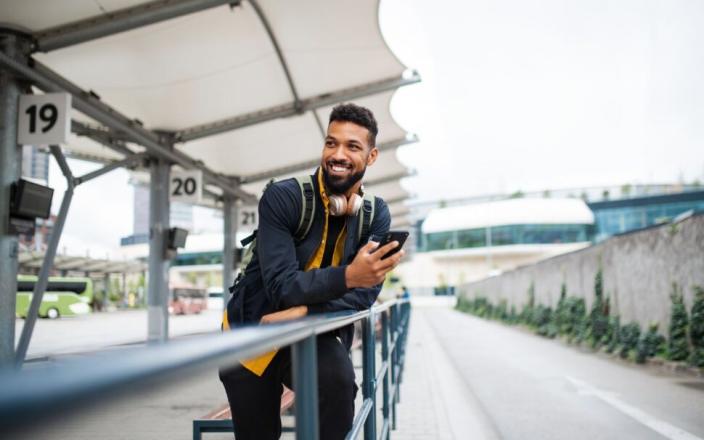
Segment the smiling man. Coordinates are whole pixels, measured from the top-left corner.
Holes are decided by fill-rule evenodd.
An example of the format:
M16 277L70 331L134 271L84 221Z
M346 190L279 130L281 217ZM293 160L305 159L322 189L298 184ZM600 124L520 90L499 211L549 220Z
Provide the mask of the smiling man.
M373 306L386 274L398 264L403 250L385 259L380 258L399 244L394 242L378 249L378 243L366 239L383 236L389 231L390 213L383 199L363 194L362 179L368 166L372 166L379 156L376 146L377 124L371 111L354 103L336 106L331 113L320 165L313 176L284 180L268 186L259 204L260 222L256 237L256 252L235 285L223 323L225 329L248 323L269 323L299 318L307 315L346 310L363 310ZM281 433L280 404L283 384L292 389L290 349L285 348L243 363L241 367L221 371L220 377L225 387L232 412L236 440L278 439ZM357 388L350 353L354 326L350 325L317 337L320 438L324 440L344 439L352 425Z

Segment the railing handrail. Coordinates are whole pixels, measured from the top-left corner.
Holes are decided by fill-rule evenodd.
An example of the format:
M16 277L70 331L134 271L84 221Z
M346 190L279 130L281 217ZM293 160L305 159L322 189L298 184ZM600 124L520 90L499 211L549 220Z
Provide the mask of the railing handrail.
M0 430L20 426L29 420L33 422L51 414L94 401L109 392L111 398L133 391L142 383L172 379L186 372L224 365L231 365L281 347L290 345L312 336L334 330L359 320L376 315L394 305L406 303L408 299L396 299L360 312L343 312L307 317L296 321L259 326L245 326L232 331L193 337L164 343L92 354L86 358L64 360L44 366L29 368L22 371L7 369L0 372Z

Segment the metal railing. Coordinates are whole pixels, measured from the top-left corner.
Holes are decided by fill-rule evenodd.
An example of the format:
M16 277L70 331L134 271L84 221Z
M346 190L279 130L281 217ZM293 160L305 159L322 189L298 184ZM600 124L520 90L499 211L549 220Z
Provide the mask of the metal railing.
M197 370L229 365L292 344L292 377L296 394L295 417L296 439L318 439L316 336L362 320L363 379L362 384L363 400L347 439L355 439L363 429L365 440L376 439L377 406L376 402L377 386L381 381L383 390L381 439L390 439L390 430L396 428L396 404L399 400L399 388L402 378L406 340L410 316L410 301L394 300L361 312L346 312L311 317L288 323L242 328L224 333L193 337L166 343L94 354L78 359L67 359L18 371L9 368L0 372L0 433L16 432L50 418L95 402L112 399L139 391L141 385L170 381ZM378 316L381 321L381 364L378 370L375 366L376 338L375 325Z

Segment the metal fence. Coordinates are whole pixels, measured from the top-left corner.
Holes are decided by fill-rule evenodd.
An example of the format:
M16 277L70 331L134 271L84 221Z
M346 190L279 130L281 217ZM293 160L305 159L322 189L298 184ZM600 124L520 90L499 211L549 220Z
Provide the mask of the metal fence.
M73 359L33 366L20 371L9 369L0 372L0 432L11 433L99 401L103 401L139 391L141 385L168 382L198 370L229 365L287 345L292 345L292 377L296 394L295 417L295 432L298 439L318 439L316 336L358 321L362 323L363 380L362 384L363 400L347 439L354 439L364 430L364 440L377 439L377 388L381 383L383 395L381 439L390 439L390 430L396 427L396 410L404 362L404 354L410 316L410 301L394 300L361 312L347 312L316 316L288 323L243 328L219 334L200 336L166 343L95 354L79 359ZM376 320L381 320L381 365L376 369Z

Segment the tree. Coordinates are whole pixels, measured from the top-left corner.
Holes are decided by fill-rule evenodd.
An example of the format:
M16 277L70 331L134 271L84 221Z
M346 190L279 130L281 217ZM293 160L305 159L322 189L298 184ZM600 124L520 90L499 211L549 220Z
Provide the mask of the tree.
M634 322L632 322L620 328L619 340L621 348L619 352L619 356L624 359L628 358L630 353L637 348L640 336L640 328L638 324Z
M592 347L595 348L599 347L602 342L602 340L608 330L608 304L604 301L603 294L603 275L602 270L600 267L595 276L594 286L595 294L595 299L590 312L589 319L589 339Z
M626 197L627 197L631 194L632 186L631 184L625 184L621 186L621 196L625 198Z
M682 361L687 359L689 355L689 350L687 338L688 328L688 317L681 290L676 283L673 283L671 297L671 315L669 328L668 351L668 359L675 361Z
M704 289L700 286L695 286L694 289L695 293L693 305L691 311L691 320L689 330L690 339L692 346L692 351L690 357L690 364L699 367L704 367Z
M660 353L664 350L665 344L665 338L658 333L658 322L652 322L649 327L648 330L639 341L636 350L636 363L644 363L647 359Z

